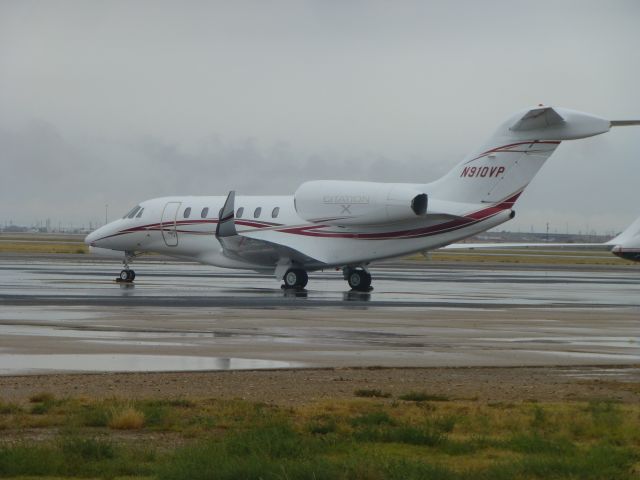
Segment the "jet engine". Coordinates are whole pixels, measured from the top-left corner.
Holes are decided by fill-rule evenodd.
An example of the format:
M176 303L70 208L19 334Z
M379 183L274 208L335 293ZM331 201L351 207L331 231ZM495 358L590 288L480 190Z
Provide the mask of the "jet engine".
M426 193L420 191L418 186L402 184L350 181L328 181L312 181L304 183L298 188L294 195L295 208L299 216L309 222L343 226L354 225L372 225L408 221L426 216L427 211L428 197Z

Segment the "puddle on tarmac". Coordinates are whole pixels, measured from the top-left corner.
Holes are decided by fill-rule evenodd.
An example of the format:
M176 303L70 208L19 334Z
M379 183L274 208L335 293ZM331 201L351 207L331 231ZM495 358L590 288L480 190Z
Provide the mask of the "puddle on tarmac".
M220 333L216 332L195 332L173 331L134 331L112 330L83 329L63 328L41 326L21 325L12 325L4 326L0 325L0 332L3 336L12 335L20 336L55 337L60 337L84 339L109 339L113 338L150 339L173 338L194 338L194 339L219 337L226 338L233 335L225 332Z
M632 337L614 337L596 336L574 337L567 337L556 336L548 338L538 337L526 337L510 338L484 337L477 340L493 342L525 343L547 344L552 345L556 344L563 345L588 346L622 348L632 348L636 349L640 348L640 338Z
M61 372L134 372L173 371L224 370L238 370L292 368L299 368L306 365L300 362L293 362L227 357L210 357L188 356L155 355L107 354L60 354L38 355L12 354L0 354L0 375L9 375L57 371Z
M525 352L547 356L553 356L569 358L590 358L596 360L614 360L627 362L632 361L640 361L640 354L634 352L633 354L626 353L600 353L590 352L568 351L548 350L550 351L542 350L519 350L519 352Z
M24 321L39 321L54 322L63 321L84 320L102 317L101 312L91 312L80 309L72 308L57 308L54 310L50 308L20 306L18 307L8 307L4 308L0 312L0 321L7 321L11 322Z

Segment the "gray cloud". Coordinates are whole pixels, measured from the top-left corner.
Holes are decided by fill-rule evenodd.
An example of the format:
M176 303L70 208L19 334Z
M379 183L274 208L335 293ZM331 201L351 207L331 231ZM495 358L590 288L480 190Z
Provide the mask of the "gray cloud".
M223 194L231 188L244 193L291 193L304 179L341 178L387 181L434 180L481 142L503 118L518 109L541 102L592 112L608 118L640 118L638 30L640 3L634 1L446 2L387 2L355 1L341 2L192 2L5 1L0 4L0 125L1 196L0 220L33 221L48 217L78 224L101 220L106 202L118 214L142 199L167 194ZM508 228L540 229L547 220L556 228L618 230L640 214L635 191L639 172L640 131L630 128L585 141L562 144L518 204L518 216Z

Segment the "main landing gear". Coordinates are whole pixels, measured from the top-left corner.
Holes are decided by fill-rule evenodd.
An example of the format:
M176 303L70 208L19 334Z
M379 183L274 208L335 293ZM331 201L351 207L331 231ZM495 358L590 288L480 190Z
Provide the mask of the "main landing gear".
M283 278L284 283L283 288L288 289L302 289L307 285L308 281L308 276L307 272L303 269L297 268L289 268L286 272Z
M372 279L371 275L367 270L363 268L345 267L343 270L343 274L345 279L348 283L352 290L360 292L368 292L374 289L371 286Z
M347 266L342 269L344 278L354 292L369 292L374 289L371 287L372 277L368 270L364 267L357 267ZM308 275L305 269L292 267L284 272L282 288L286 290L302 290L308 284Z
M136 276L135 271L129 268L129 262L131 262L135 256L132 252L125 252L125 256L123 262L123 269L120 273L118 278L116 278L116 282L132 283Z

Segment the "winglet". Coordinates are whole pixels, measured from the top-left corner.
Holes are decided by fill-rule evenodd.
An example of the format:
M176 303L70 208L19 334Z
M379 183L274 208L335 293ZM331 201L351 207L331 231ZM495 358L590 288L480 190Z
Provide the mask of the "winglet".
M234 209L235 199L235 191L230 191L223 207L220 212L218 223L216 229L216 237L221 238L233 236L237 235L237 231L235 227Z

